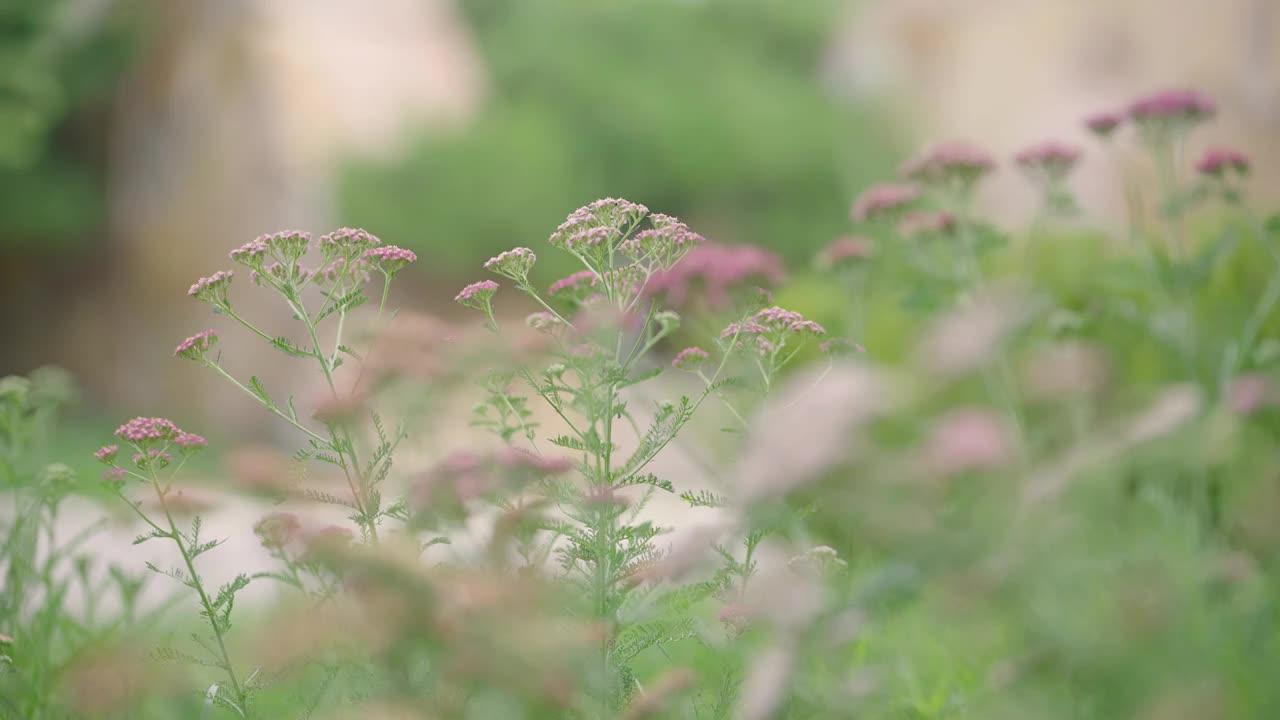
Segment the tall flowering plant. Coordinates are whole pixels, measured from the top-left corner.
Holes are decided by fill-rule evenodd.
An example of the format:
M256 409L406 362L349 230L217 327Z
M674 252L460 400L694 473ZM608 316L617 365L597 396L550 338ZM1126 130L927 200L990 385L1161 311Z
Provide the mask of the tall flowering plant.
M315 244L308 232L287 231L264 235L230 252L229 259L248 269L252 283L278 296L301 327L305 341L270 335L251 322L232 302L228 291L234 272L220 271L191 285L189 295L210 305L215 313L227 316L287 356L316 363L332 400L321 405L313 417L315 425L297 412L292 397L282 404L271 396L256 376L243 383L223 366L215 349L219 334L209 329L184 340L175 350L175 355L206 365L306 436L310 449L301 455L338 467L346 481L350 497L342 498L311 492L314 499L341 504L353 510L352 519L365 537L377 541L379 522L396 513L396 506L385 506L379 486L391 469L393 452L402 435L388 436L374 415L377 443L368 453L360 450L351 426L356 392L341 393L333 373L349 359L360 359L358 352L343 342L347 315L368 300L366 289L374 277L382 281L377 317L383 317L393 277L416 259L414 252L382 243L377 237L361 229L343 228L324 235ZM321 325L332 324L332 340L327 344L321 342ZM304 265L318 244L319 264Z
M509 444L524 439L535 459L546 449L528 422L527 402L510 381L518 379L559 418L567 432L544 439L546 444L567 452L578 477L555 474L540 488L566 516L551 522L553 551L567 580L581 588L582 612L602 625L596 695L603 711L622 706L638 685L630 666L637 654L650 647L694 636L693 621L679 610L718 589L713 583L655 595L645 571L662 555L654 541L663 530L637 516L651 492L676 492L675 484L650 472L652 460L679 435L709 396L721 396L731 359L746 359L767 386L807 339L824 333L819 325L783 308L752 309L715 338L715 355L700 346L678 351L669 365L700 377L704 386L700 394L655 402L643 430L627 390L658 376L665 367L647 362L648 355L679 328L680 316L663 305L664 294L682 259L704 240L680 220L626 200L603 199L574 211L550 236L548 244L574 257L584 269L553 283L545 297L530 278L537 256L528 248L515 248L491 259L483 265L541 306L525 323L548 338L545 366L523 366L486 384L490 400L479 407L486 416L505 408L502 420L490 424ZM466 286L456 301L483 312L491 330L503 332L493 305L500 285L489 279ZM685 498L696 505L714 505L714 497L685 491Z

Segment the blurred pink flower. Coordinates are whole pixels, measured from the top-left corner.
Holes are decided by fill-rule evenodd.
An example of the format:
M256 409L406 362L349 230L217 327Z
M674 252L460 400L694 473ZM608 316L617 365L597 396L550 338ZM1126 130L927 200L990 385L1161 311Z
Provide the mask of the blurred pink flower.
M851 218L857 222L873 221L886 216L894 216L914 203L920 196L919 189L914 185L903 183L885 183L872 186L858 196L851 209Z
M935 422L926 450L926 456L934 470L946 474L999 467L1012 459L1013 451L1009 434L1001 417L996 413L984 408L963 408L945 414Z

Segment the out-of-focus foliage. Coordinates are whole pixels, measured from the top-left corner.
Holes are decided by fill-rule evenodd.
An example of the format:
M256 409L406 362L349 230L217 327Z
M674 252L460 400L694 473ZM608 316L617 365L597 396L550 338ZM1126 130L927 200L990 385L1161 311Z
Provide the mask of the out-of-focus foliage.
M820 66L840 3L739 0L615 2L479 0L463 4L491 74L492 98L473 124L454 132L425 138L400 163L357 165L345 176L343 217L429 254L436 269L461 269L512 245L535 243L564 216L564 210L606 195L625 197L688 218L714 239L770 245L795 262L846 226L847 199L853 189L884 173L891 160L885 131L869 110L844 106L820 81Z
M81 241L85 232L99 223L104 208L102 199L101 124L82 121L98 112L137 45L139 21L134 2L88 3L60 0L9 0L0 6L0 246L43 248Z

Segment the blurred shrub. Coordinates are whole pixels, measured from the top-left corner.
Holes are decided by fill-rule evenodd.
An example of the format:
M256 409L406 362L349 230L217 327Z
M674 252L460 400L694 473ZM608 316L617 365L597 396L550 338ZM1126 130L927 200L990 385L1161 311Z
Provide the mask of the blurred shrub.
M884 131L870 111L842 106L819 82L819 64L840 3L739 0L621 2L480 0L463 4L490 69L494 98L475 123L452 134L426 136L399 162L389 165L366 163L353 166L343 182L344 219L375 229L390 241L408 244L432 257L436 268L459 270L512 245L536 242L563 218L564 210L606 195L629 198L694 221L713 239L750 242L775 247L790 260L807 259L813 250L847 225L845 213L850 192L891 167Z
M134 2L111 2L100 12L90 3L74 3L63 0L8 0L0 6L0 246L42 248L74 242L99 223L103 210L99 124L79 121L101 110L102 101L137 46L139 21Z

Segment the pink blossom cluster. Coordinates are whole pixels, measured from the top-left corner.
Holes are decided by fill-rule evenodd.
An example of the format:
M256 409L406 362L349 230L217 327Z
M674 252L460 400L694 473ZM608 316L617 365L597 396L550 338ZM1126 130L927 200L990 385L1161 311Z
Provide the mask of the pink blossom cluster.
M1194 90L1167 90L1137 100L1129 108L1129 116L1137 123L1180 121L1194 122L1209 119L1216 113L1216 107L1214 103Z
M173 443L187 451L199 449L207 447L208 443L206 439L202 436L180 430L174 438Z
M741 347L748 338L753 338L757 349L763 355L771 355L782 349L791 338L812 335L825 335L827 331L819 324L805 318L799 313L775 306L760 310L744 321L729 324L721 333L721 339L730 341Z
M576 246L605 244L621 236L623 231L632 227L648 214L648 208L640 204L617 198L605 198L575 210L557 228L548 239L552 246L572 249Z
M709 353L701 348L696 347L688 347L680 351L674 358L671 364L675 368L688 371L693 371L709 358Z
M238 248L234 249L229 252L228 257L233 261L254 268L260 267L262 263L269 251L268 246L259 239L255 239L246 243Z
M302 526L297 516L291 513L277 512L263 517L254 526L253 531L264 547L271 550L280 550L290 545L301 536Z
M592 270L582 270L560 279L552 283L549 288L548 293L553 296L558 296L562 294L580 296L598 285L600 277Z
M1016 154L1015 163L1026 170L1042 174L1053 179L1061 179L1078 163L1083 151L1078 147L1061 142L1051 140L1028 147Z
M455 297L455 301L463 305L481 307L491 299L500 286L492 280L485 280L466 285Z
M123 440L136 444L141 444L156 441L169 441L182 432L174 423L167 419L155 417L137 417L123 424L115 431L115 435Z
M520 282L525 281L528 274L536 262L537 256L533 251L525 247L516 247L489 259L483 265L484 269Z
M94 456L98 461L109 464L113 462L119 451L119 445L107 445L94 452Z
M1209 148L1198 162L1196 166L1197 171L1205 175L1220 177L1224 176L1229 170L1239 174L1247 174L1250 168L1249 160L1243 153L1229 148Z
M217 302L225 301L226 295L226 288L229 284L233 275L233 271L217 271L211 276L198 279L189 289L189 295L198 299Z
M1084 120L1086 128L1096 135L1103 138L1109 137L1122 123L1124 118L1122 114L1114 112L1102 112L1089 116Z
M256 241L279 253L285 258L296 260L306 253L310 246L312 236L309 232L298 230L285 230L260 236Z
M868 259L874 254L874 247L871 239L861 236L842 236L830 242L818 255L817 259L820 266L826 269L830 269L850 262Z
M705 238L692 230L676 217L659 213L654 213L648 217L653 227L636 233L621 244L619 249L635 258L650 256L663 261L673 260L681 254L704 242Z
M211 348L220 339L216 330L210 329L198 333L185 339L176 347L174 352L175 356L183 357L189 359L199 359L205 356Z
M381 245L381 241L375 236L362 229L344 227L321 236L319 245L328 258L336 255L359 256L369 247Z
M935 235L948 235L954 232L956 224L954 216L947 212L935 211L918 211L906 215L902 218L897 227L898 232L906 237L913 237Z
M378 267L387 274L394 274L411 263L417 261L417 257L415 253L407 249L392 245L386 245L366 250L362 256L364 261Z
M695 291L700 290L709 305L715 308L726 308L732 304L731 291L759 284L774 285L781 283L785 277L782 261L777 255L757 247L744 245L734 246L707 242L694 249L671 268L655 273L646 285L645 292L650 295L664 294L671 305L679 307L691 301Z
M855 201L851 210L851 218L857 222L874 221L887 216L892 217L918 200L921 192L915 185L903 183L881 183L873 186L862 192Z
M995 169L996 165L995 159L986 151L972 144L961 142L950 142L930 147L904 163L900 169L900 175L906 179L928 183L950 182L971 183Z

